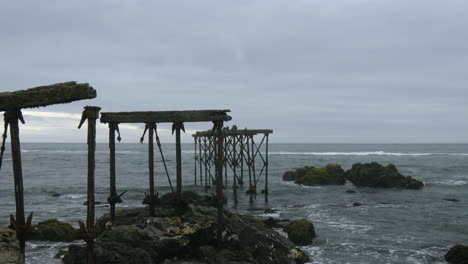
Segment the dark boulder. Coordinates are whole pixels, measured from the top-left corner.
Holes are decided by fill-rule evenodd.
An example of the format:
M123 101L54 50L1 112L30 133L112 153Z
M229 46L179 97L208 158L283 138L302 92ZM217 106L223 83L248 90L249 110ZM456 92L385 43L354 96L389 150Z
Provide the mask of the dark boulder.
M316 235L314 227L312 223L306 219L303 218L298 220L293 221L288 225L285 227L284 231L288 234L288 238L297 245L308 245L312 243L312 239L316 237Z
M33 226L31 231L28 235L28 239L33 240L55 241L58 242L68 242L79 239L78 231L69 224L55 219L49 219L40 222L36 225Z
M444 256L446 261L452 264L468 264L468 246L460 245L456 245L450 249Z
M283 180L286 181L295 181L306 175L307 172L314 168L315 167L309 166L306 166L298 168L296 170L292 171L286 171L283 175Z
M424 184L420 181L416 180L409 176L406 176L400 173L393 164L389 164L385 167L375 162L371 163L367 163L363 164L359 163L353 165L351 169L346 172L346 178L354 184L358 186L366 187L389 188L398 188L417 189L422 188Z
M294 183L301 184L310 186L321 185L344 185L346 181L345 177L345 173L341 166L337 164L328 164L327 166L320 168L313 168L309 167L309 168L305 173L305 175L297 179Z

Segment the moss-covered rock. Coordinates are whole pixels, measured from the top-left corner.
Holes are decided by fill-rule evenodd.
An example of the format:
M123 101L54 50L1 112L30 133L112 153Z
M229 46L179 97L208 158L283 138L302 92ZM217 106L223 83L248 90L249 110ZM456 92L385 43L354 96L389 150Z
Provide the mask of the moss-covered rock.
M25 262L22 255L20 252L19 242L18 242L15 231L9 228L3 227L0 226L0 264L20 264Z
M468 246L460 245L456 245L450 249L444 256L446 261L452 264L468 264Z
M362 164L361 163L354 164L351 169L346 172L346 178L354 184L358 186L367 187L390 188L398 188L417 189L422 188L424 184L420 181L416 180L409 176L406 176L400 173L393 164L389 164L385 167L375 162Z
M119 264L137 264L171 263L242 264L254 263L261 264L303 264L309 258L289 240L273 230L258 218L224 211L224 229L222 235L222 241L218 241L216 232L217 210L209 196L187 192L183 192L184 205L180 207L180 202L170 196L161 199L161 203L156 206L154 216L149 216L147 208L126 209L117 211L115 221L107 228L101 226L109 220L107 215L98 220L101 231L96 239L95 246L96 264L112 263ZM85 264L86 254L84 246L70 245L63 258L64 264Z
M315 168L311 166L305 166L296 169L293 171L286 171L283 175L283 180L286 181L295 181L306 175L308 171Z
M284 230L288 235L289 240L290 240L297 245L307 245L311 243L313 238L317 236L316 235L314 227L312 223L306 219L303 218L298 220L293 221L287 226L286 226Z
M33 226L32 230L28 238L31 240L62 241L67 242L79 239L78 231L69 224L55 219L50 219L39 222L37 225Z
M320 168L315 168L309 167L303 176L299 178L295 181L297 184L301 184L310 186L321 185L344 185L346 181L345 177L345 173L341 166L337 164L328 164L327 166Z

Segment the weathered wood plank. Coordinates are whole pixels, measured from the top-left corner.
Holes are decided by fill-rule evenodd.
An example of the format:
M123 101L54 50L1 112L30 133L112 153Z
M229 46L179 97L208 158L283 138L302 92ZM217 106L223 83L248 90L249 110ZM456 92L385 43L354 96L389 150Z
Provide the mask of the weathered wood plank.
M67 103L79 100L96 98L96 90L87 83L79 84L73 81L69 82L59 83L45 86L41 86L24 90L20 90L12 92L0 92L0 111L13 110L15 109L40 107L55 104Z
M251 135L253 136L259 134L272 134L274 130L268 129L223 129L222 132L224 136L245 135ZM207 130L205 131L198 131L194 134L192 135L193 137L204 136L210 136L214 135L212 130Z
M229 110L185 110L183 111L152 111L130 112L103 112L100 121L104 123L114 122L119 123L152 123L175 122L196 122L219 121L228 121L233 118L226 113L231 111Z

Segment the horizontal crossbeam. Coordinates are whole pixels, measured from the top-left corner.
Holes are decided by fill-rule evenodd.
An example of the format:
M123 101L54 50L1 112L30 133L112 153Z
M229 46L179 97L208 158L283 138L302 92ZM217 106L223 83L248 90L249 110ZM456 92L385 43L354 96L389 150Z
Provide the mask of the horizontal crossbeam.
M231 111L226 109L227 110L195 110L173 111L152 111L130 112L103 112L100 121L103 123L108 123L112 122L117 123L152 123L175 122L196 122L219 121L228 121L233 118L226 113Z
M24 90L20 90L12 92L0 92L0 111L14 110L17 109L41 107L56 104L68 103L79 100L96 98L96 90L87 83L79 84L73 81L69 82L59 83L45 86L41 86Z

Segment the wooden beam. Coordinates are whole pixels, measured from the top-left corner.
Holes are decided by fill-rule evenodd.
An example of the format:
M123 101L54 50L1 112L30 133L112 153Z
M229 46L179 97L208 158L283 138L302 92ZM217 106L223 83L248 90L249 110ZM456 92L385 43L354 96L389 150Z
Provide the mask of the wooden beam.
M229 110L185 110L183 111L152 111L130 112L103 112L100 121L104 123L114 122L119 123L148 123L179 122L195 122L218 121L228 121L233 118L226 113L231 111Z
M224 136L246 135L250 136L251 135L253 136L259 134L272 134L274 130L268 129L238 129L240 130L232 129L223 129L222 132ZM214 135L212 130L207 130L205 131L199 131L192 135L193 137L204 136L210 136Z
M79 84L73 81L71 82L60 83L11 92L0 92L0 111L12 110L24 108L32 108L45 106L55 104L67 103L84 99L91 99L96 97L96 90L87 83Z

